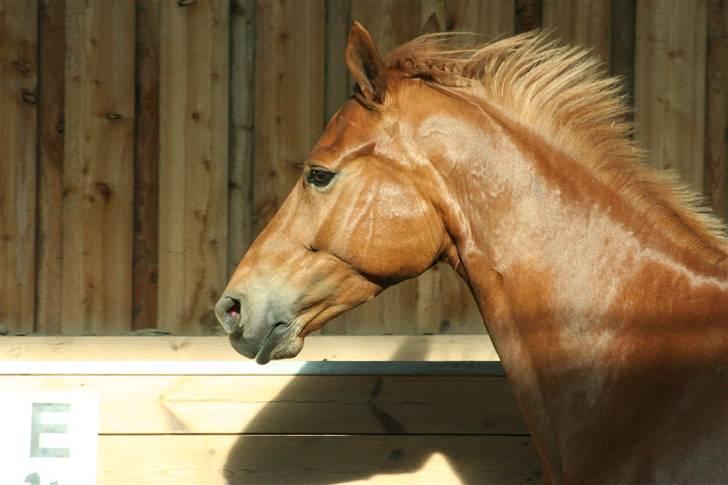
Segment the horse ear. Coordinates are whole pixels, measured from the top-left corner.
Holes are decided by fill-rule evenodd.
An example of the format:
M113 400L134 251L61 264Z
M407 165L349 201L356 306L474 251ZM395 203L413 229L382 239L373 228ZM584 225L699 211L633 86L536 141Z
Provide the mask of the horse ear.
M346 64L362 95L370 101L379 102L383 101L386 89L384 79L384 64L369 32L359 23L355 21L350 31L346 51Z

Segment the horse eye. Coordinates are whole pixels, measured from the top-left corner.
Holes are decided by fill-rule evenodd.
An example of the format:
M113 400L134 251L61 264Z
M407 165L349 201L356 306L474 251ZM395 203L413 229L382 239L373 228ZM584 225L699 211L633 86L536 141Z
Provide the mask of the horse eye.
M334 177L335 173L322 169L318 168L314 168L309 171L307 178L307 182L314 185L318 187L324 187L328 185Z

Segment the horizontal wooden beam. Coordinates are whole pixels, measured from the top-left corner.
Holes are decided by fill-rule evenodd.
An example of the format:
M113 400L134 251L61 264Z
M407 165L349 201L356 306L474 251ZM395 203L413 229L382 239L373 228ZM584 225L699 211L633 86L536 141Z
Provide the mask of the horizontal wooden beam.
M148 337L130 336L108 337L18 337L0 336L0 361L222 361L247 361L235 352L226 337L186 337L164 336ZM293 360L300 361L486 361L494 362L499 360L491 341L487 335L434 335L430 336L311 336L306 339L302 352Z
M331 483L404 484L517 484L540 483L542 478L535 447L529 437L488 436L297 436L150 435L138 436L100 436L97 484L161 484L291 484Z
M528 434L508 383L504 377L360 376L258 376L36 376L0 376L0 392L92 390L98 394L100 405L100 432L104 434L207 434L226 433L249 434L459 434Z
M395 376L505 376L500 362L375 362L275 361L263 366L250 361L98 361L89 366L89 361L53 361L5 361L0 369L0 376L69 376L73 375L104 376L130 375L139 376L185 376L204 375L208 376L227 375L250 376L262 375L267 376L356 376L360 375Z

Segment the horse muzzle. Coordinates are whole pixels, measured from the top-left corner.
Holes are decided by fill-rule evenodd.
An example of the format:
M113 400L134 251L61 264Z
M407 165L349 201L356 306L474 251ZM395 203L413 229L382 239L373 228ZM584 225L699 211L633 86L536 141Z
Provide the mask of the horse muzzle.
M256 325L251 325L251 322L246 322L248 314L244 309L244 300L236 295L225 294L217 303L215 307L215 314L228 335L231 345L237 352L246 357L255 359L257 363L262 365L267 363L278 354L282 356L292 356L292 349L288 349L291 343L291 333L293 326L290 322L279 321L272 324Z

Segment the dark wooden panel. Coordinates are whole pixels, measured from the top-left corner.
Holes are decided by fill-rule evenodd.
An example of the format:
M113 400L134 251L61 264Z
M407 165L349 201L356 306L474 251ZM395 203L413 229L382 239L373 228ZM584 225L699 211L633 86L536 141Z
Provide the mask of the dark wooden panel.
M255 2L251 0L233 0L231 4L230 29L231 40L230 65L230 117L229 206L228 220L227 259L228 276L232 273L253 240L253 167L254 155L255 57Z
M728 3L724 0L710 0L708 6L708 27L706 105L705 190L708 199L718 215L728 222Z
M62 301L63 195L65 78L64 73L65 47L65 0L44 0L40 2L39 21L39 101L38 188L37 279L36 331L55 335L62 331Z
M37 2L33 0L19 0L0 3L0 30L2 38L0 45L0 102L0 324L14 331L33 331L35 304L36 161L37 91Z
M515 25L514 29L516 33L528 32L540 28L542 23L542 0L515 0Z
M636 0L612 0L612 21L611 44L611 57L610 74L621 77L623 85L623 91L627 98L627 102L632 104L634 95L635 53L635 26Z
M137 3L136 18L136 53L135 57L136 99L135 153L134 164L134 190L133 293L132 329L138 329L157 326L157 303L159 215L158 199L159 169L159 96L160 90L159 79L160 5L159 0L145 0Z

